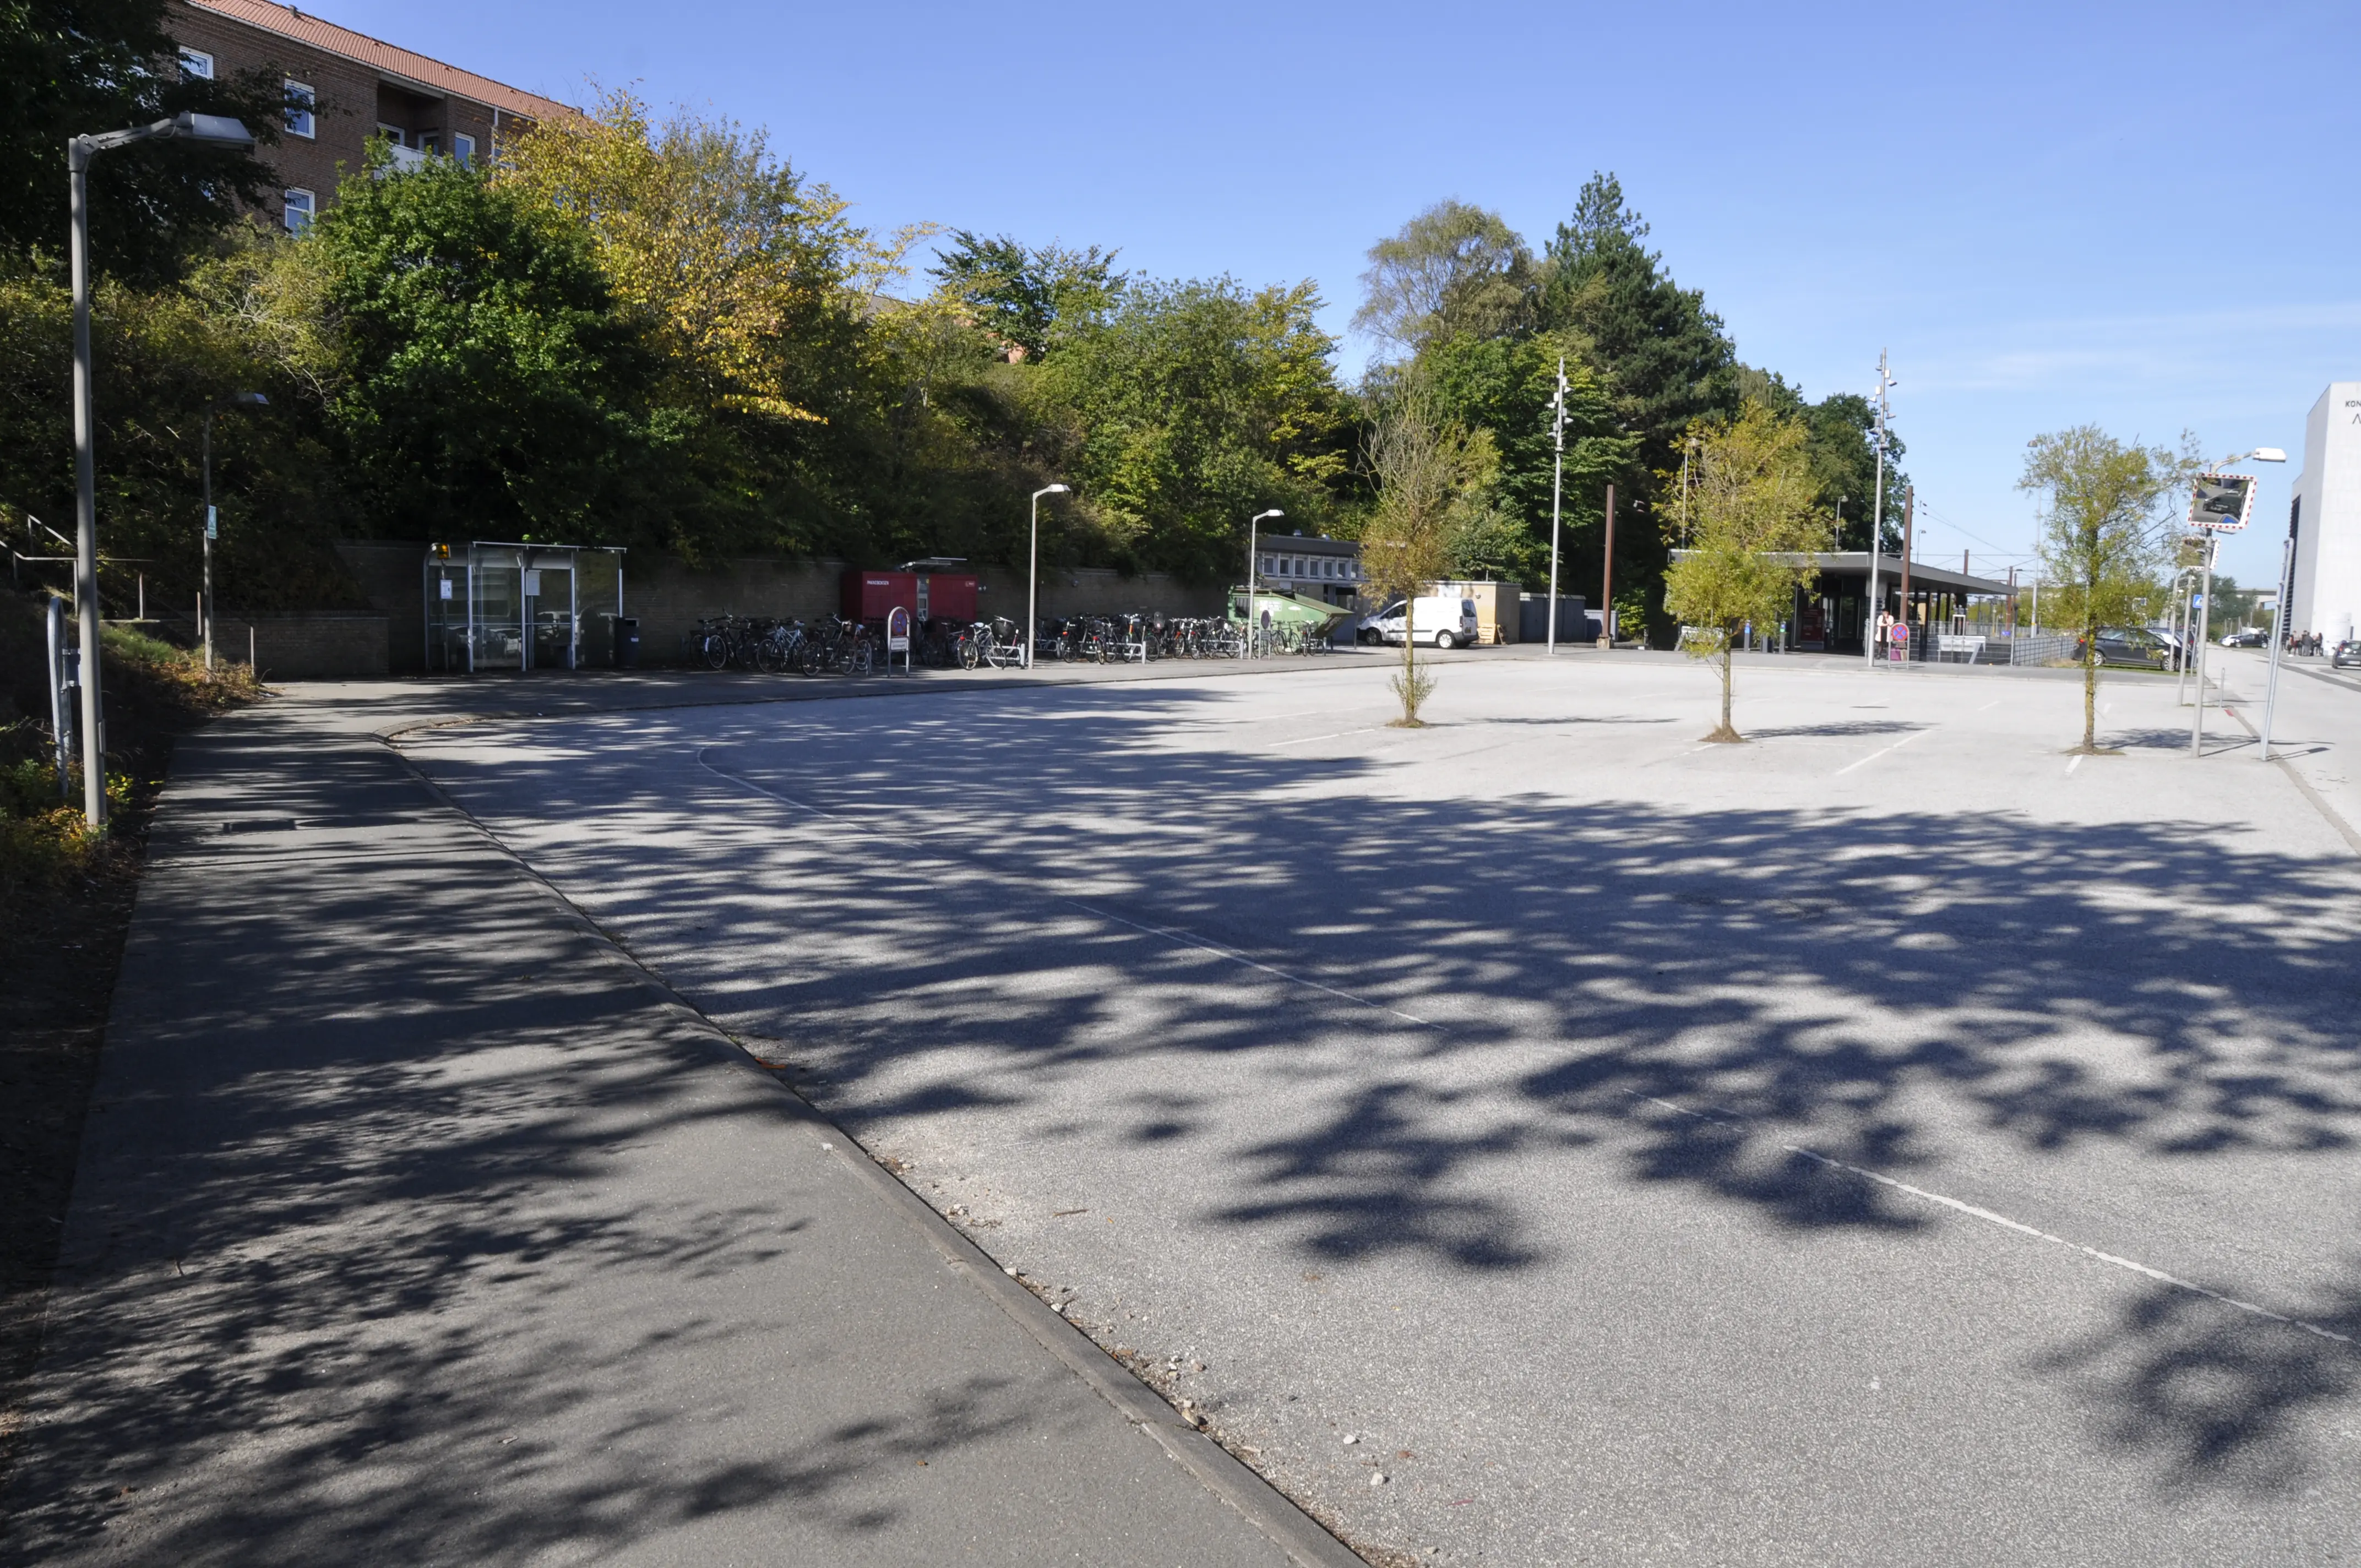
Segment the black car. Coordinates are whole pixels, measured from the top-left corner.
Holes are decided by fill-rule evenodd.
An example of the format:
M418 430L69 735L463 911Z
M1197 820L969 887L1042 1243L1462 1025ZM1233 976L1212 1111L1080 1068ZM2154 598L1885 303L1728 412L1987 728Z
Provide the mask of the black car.
M2346 640L2336 643L2331 654L2332 667L2341 669L2349 665L2361 665L2361 640Z
M2103 664L2161 670L2174 668L2173 650L2168 640L2148 629L2133 627L2102 627L2096 638L2099 661ZM2081 649L2078 648L2078 658L2081 656Z

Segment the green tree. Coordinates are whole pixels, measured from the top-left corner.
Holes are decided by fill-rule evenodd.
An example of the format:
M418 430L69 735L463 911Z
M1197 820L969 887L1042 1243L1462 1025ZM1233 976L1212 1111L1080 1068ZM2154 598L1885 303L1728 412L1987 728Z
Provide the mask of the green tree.
M618 310L586 230L548 206L450 159L435 159L412 171L350 180L302 242L323 274L322 302L337 319L341 379L332 405L377 514L434 534L613 532L655 510L641 488L664 430L652 430L641 411L652 368L632 325Z
M1495 460L1487 434L1471 430L1444 415L1428 378L1415 367L1378 375L1371 389L1372 413L1364 444L1365 466L1376 488L1376 502L1361 536L1363 571L1383 600L1404 599L1403 665L1389 684L1403 707L1397 727L1422 726L1421 711L1433 691L1433 676L1419 669L1415 656L1414 601L1449 568L1455 539L1465 540L1472 520L1488 505L1488 481Z
M239 117L265 144L276 142L282 124L283 78L269 67L212 82L184 75L165 27L166 0L9 0L0 5L0 237L10 253L63 258L68 231L66 142L72 137L148 124L186 110ZM202 239L225 229L274 183L268 169L250 153L158 139L111 151L95 162L90 184L93 260L96 271L151 280L177 274Z
M1039 364L1010 367L1011 384L1030 411L1041 462L1078 485L1077 505L1115 565L1168 569L1199 578L1234 572L1243 549L1246 518L1270 506L1283 507L1291 523L1318 529L1337 520L1339 492L1348 484L1351 433L1345 400L1334 378L1334 341L1315 323L1321 302L1312 284L1252 291L1224 280L1131 284L1104 319L1080 326Z
M1121 294L1127 280L1113 270L1117 252L1092 247L1078 251L1057 246L1027 247L1005 235L987 238L960 228L950 232L952 243L930 271L944 290L964 303L983 327L1027 357L1038 359L1049 352L1059 336L1101 319Z
M2042 496L2040 550L2047 609L2056 624L2079 628L2084 679L2084 729L2077 752L2102 755L2095 735L2099 628L2127 619L2143 601L2161 600L2157 583L2169 548L2169 519L2180 485L2198 466L2186 442L2184 453L2120 442L2095 426L2085 424L2030 440L2018 488Z
M1675 558L1664 576L1666 610L1692 630L1686 648L1695 657L1718 659L1721 682L1721 720L1708 740L1735 742L1744 739L1733 727L1734 652L1743 627L1773 623L1789 612L1796 588L1809 584L1817 573L1806 555L1828 547L1830 521L1817 510L1807 450L1808 433L1801 422L1782 418L1764 403L1749 401L1737 420L1705 431L1691 463L1692 545Z
M1667 499L1657 476L1678 470L1684 437L1699 418L1734 416L1741 403L1735 347L1699 291L1682 289L1663 268L1661 255L1642 244L1650 226L1627 207L1620 183L1611 173L1596 175L1584 185L1571 217L1558 225L1545 253L1547 274L1535 308L1538 325L1586 343L1624 431L1635 438L1631 457L1620 475L1616 555L1618 580L1659 590L1666 544Z
M1480 339L1508 334L1530 326L1535 281L1533 259L1523 240L1496 213L1447 199L1426 209L1368 251L1370 269L1363 274L1364 302L1354 318L1355 327L1411 352L1440 337L1460 334Z
M1866 396L1836 392L1813 404L1775 373L1741 365L1738 378L1741 397L1764 403L1784 417L1800 420L1807 431L1807 459L1815 481L1817 503L1839 517L1836 549L1867 550L1872 520L1876 515L1877 459L1873 444L1874 409ZM1904 542L1898 498L1908 491L1911 482L1897 463L1905 451L1904 442L1890 430L1883 487L1888 499L1879 549L1898 555Z
M1604 482L1623 469L1635 445L1618 427L1612 405L1598 378L1581 359L1581 345L1552 334L1482 338L1455 333L1425 345L1416 361L1441 418L1488 433L1496 457L1482 529L1457 551L1453 571L1469 576L1495 573L1535 586L1546 581L1555 452L1549 406L1561 360L1567 362L1569 411L1564 469L1564 544L1568 546L1601 521Z

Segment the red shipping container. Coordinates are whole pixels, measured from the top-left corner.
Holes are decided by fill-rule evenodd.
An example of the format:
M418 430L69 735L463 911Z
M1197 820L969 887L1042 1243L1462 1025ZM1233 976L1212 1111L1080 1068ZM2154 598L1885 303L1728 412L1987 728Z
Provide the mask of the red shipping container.
M897 606L917 616L917 575L905 572L869 570L847 570L842 574L840 615L849 620L883 621L892 609Z
M927 575L923 610L917 611L920 619L946 620L957 623L972 622L978 619L979 578L973 574L938 574Z
M910 612L916 621L940 618L962 624L978 619L979 577L972 574L920 574L884 570L848 570L842 574L840 614L851 620L883 622L892 608L898 606Z

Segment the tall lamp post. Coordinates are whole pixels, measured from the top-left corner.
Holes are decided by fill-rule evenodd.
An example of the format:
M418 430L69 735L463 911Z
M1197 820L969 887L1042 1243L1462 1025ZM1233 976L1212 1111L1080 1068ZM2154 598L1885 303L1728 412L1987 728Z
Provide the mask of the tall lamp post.
M1252 657L1254 643L1257 576L1256 565L1258 545L1258 526L1260 521L1283 518L1285 514L1280 509L1271 509L1256 515L1249 522L1249 546L1246 557L1245 630L1242 656Z
M260 392L238 391L208 405L203 419L203 461L204 516L203 541L202 612L204 666L209 674L214 667L214 602L213 576L213 548L217 531L215 512L211 494L211 439L214 415L223 409L268 406L268 397Z
M1563 453L1568 383L1562 356L1550 408L1553 423L1554 445L1553 488L1553 513L1546 654L1554 657L1559 615L1559 576Z
M227 148L252 148L256 137L235 118L183 112L175 117L117 131L71 137L67 144L70 181L70 244L73 351L73 422L77 479L77 528L75 585L81 660L82 751L85 818L91 828L104 828L105 817L94 488L94 444L89 305L88 169L96 153L148 139L173 138Z
M2205 684L2206 640L2210 633L2211 589L2212 567L2218 540L2210 532L2202 561L2203 587L2198 608L2198 637L2195 648L2196 660L2194 705L2191 747L2191 756L2202 755L2202 719L2205 705ZM2284 463L2287 455L2281 449L2266 447L2225 458L2216 466L2224 470L2247 461ZM2244 527L2243 518L2235 526Z
M1069 487L1061 483L1054 483L1032 493L1030 542L1028 552L1028 588L1026 638L1022 667L1029 670L1033 663L1033 652L1038 630L1037 609L1038 582L1038 530L1039 500L1043 496L1071 494Z
M2281 653L2284 641L2288 601L2291 594L2291 583L2296 542L2291 526L2290 535L2283 541L2281 567L2273 620L2273 634L2268 661L2265 713L2260 736L2260 761L2270 762L2270 744Z
M1872 442L1877 464L1872 522L1869 539L1869 568L1863 610L1862 636L1866 663L1873 669L1881 653L1877 623L1881 609L1878 585L1882 532L1883 467L1887 447L1887 424L1890 414L1890 389L1899 382L1889 375L1887 351L1881 350Z

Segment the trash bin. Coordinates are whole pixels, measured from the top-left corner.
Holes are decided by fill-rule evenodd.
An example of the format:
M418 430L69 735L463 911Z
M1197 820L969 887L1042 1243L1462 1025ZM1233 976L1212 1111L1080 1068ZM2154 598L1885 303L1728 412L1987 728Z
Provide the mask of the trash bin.
M613 667L620 669L637 669L640 659L640 620L636 617L619 617L613 618Z

